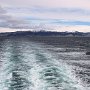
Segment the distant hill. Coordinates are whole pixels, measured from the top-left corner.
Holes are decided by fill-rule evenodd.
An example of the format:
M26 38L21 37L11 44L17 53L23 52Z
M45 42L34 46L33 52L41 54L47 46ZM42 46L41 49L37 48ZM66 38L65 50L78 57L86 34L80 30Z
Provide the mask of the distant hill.
M74 32L58 32L44 31L36 31L38 32L34 31L18 31L16 32L12 32L0 33L1 38L2 37L6 36L10 37L8 36L66 36L73 37L77 36L90 37L90 33L76 32L78 31Z

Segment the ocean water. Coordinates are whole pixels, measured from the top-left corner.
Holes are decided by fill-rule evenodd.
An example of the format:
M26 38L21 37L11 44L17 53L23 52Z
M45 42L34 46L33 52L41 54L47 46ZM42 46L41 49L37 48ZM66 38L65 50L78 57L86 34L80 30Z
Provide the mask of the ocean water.
M81 50L81 51L77 48L67 48L67 50L66 52L66 48L57 48L53 46L42 44L35 42L30 41L29 39L21 38L10 38L9 39L5 39L0 41L0 90L90 90L90 64L89 66L90 60L89 62L90 57L85 55L85 52Z

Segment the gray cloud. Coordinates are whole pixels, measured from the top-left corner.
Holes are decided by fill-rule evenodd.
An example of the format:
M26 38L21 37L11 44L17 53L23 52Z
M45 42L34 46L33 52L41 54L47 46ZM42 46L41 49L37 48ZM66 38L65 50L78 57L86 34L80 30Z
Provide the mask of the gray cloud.
M53 13L58 13L63 14L61 13L69 14L67 13L72 14L72 13L75 14L75 13L78 14L90 15L90 10L78 8L53 8L41 7L37 6L35 7L20 7L22 8L18 7L20 8L16 7L8 7L5 9L9 12L14 13L22 13L23 12L28 13L32 12L35 13L33 12L42 13L48 13L46 12Z
M17 29L32 29L37 30L46 29L44 30L48 29L52 29L50 25L46 25L41 23L39 24L33 24L29 23L30 21L30 19L28 23L28 20L22 19L23 20L19 19L18 19L7 14L7 12L2 8L0 8L0 14L1 12L0 17L0 27L8 28Z
M0 5L0 27L8 28L19 29L24 29L22 28L26 29L24 28L30 28L29 25L29 23L24 20L20 20L7 14L6 10L4 10Z
M90 15L90 10L83 9L79 8L54 8L40 7L35 7L31 8L27 8L26 12L27 11L31 11L30 10L33 12L42 13L53 13L64 14L68 14L81 15Z
M6 12L0 5L0 14L6 14Z

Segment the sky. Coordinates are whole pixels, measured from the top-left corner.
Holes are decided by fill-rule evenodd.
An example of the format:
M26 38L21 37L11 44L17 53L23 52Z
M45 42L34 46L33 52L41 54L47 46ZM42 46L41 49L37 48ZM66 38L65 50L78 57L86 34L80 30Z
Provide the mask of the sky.
M0 32L8 32L22 30L44 30L61 31L71 31L90 32L90 0L0 0Z

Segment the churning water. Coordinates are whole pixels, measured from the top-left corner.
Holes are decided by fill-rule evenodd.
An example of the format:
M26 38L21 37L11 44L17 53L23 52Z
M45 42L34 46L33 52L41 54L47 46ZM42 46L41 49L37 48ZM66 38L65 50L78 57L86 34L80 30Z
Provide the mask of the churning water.
M84 83L83 85L83 79L82 81L83 75L82 73L81 77L82 76L81 78L79 72L77 75L77 71L84 70L84 71L87 69L83 68L83 70L77 63L76 65L76 61L81 60L81 59L83 55L81 51L81 55L80 52L71 52L69 53L65 52L64 53L62 47L60 50L62 51L58 53L50 51L49 49L56 49L49 46L45 46L41 44L29 41L30 40L24 39L8 39L0 41L0 90L90 90L89 85L90 84ZM89 76L85 76L89 79L85 79L85 80L89 80L90 77ZM85 60L89 58L84 56ZM82 64L83 66L83 61Z

